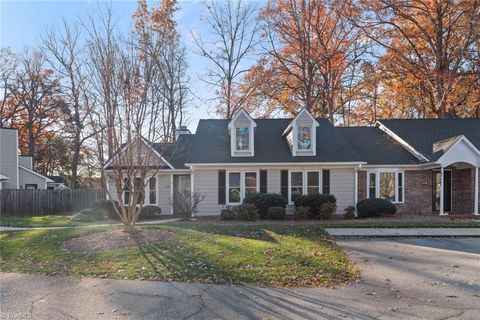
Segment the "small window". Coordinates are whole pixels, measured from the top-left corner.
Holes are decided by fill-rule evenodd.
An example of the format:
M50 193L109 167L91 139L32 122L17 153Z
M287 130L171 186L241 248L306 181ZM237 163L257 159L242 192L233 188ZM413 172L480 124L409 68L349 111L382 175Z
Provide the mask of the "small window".
M317 171L313 171L311 172L307 172L307 194L318 194L319 192L319 172Z
M392 202L395 202L395 173L393 172L380 172L380 184L379 197L388 200Z
M330 194L330 170L322 170L322 193L325 194Z
M228 199L229 203L240 203L241 197L241 177L240 172L230 172L228 178L229 178L228 193Z
M153 177L149 179L149 204L156 204L156 179L157 178Z
M25 189L28 189L33 190L38 189L38 185L36 184L25 184Z
M374 173L370 173L369 176L369 192L368 197L371 199L376 198L376 174Z
M299 127L298 130L298 149L301 150L310 150L311 148L311 127Z
M252 194L255 194L257 191L257 176L256 172L246 172L245 175L245 196Z
M291 179L290 183L291 193L291 201L293 202L297 196L303 195L303 172L291 172Z
M248 126L243 128L236 128L236 150L239 151L245 151L249 150L249 130Z

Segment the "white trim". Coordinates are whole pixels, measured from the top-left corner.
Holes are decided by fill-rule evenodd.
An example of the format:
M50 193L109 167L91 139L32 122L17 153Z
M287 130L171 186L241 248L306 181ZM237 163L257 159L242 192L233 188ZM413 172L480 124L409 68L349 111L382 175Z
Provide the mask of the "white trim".
M170 177L170 211L171 209L170 214L173 215L174 213L173 201L174 193L174 181L173 174L171 174Z
M395 184L394 188L395 194L395 200L391 202L395 204L400 204L405 203L405 171L400 169L377 168L377 169L366 170L367 174L366 181L366 199L370 198L370 174L375 173L375 198L380 198L380 173L395 173ZM399 186L399 182L398 175L400 172L402 175L402 201L399 201L399 194L398 190Z
M294 203L292 199L291 188L292 190L291 175L293 173L302 173L302 195L306 194L305 193L305 171L303 170L288 170L288 203L289 205L293 205Z
M259 166L273 166L277 167L278 166L282 167L287 166L302 166L306 165L323 166L352 166L357 165L366 164L366 162L297 162L277 163L273 163L275 162L269 163L262 162L258 163L185 163L185 166L192 168L193 167L227 167L236 166L240 167Z
M226 171L226 187L225 189L226 205L240 205L243 201L245 198L246 193L245 190L246 187L245 182L245 177L246 173L255 173L256 177L256 192L259 192L260 186L260 171L258 170L233 170L231 171ZM239 173L240 175L240 201L238 202L230 202L229 195L230 183L229 178L229 174L231 173Z
M231 157L249 157L254 156L254 129L257 125L253 118L242 108L237 110L228 124L227 128L230 136L230 149ZM237 150L236 137L236 130L237 128L234 123L240 114L244 114L250 122L250 125L248 126L249 142L249 150ZM245 127L241 126L240 129Z
M398 142L413 155L418 159L422 161L429 162L430 162L430 160L414 148L399 136L379 121L377 120L374 125L386 133L391 137Z
M21 165L18 165L18 167L32 174L42 178L45 179L46 183L53 183L54 181L36 172L25 167Z
M479 195L480 197L479 190L479 168L478 166L474 168L475 172L475 177L474 181L475 185L474 190L474 210L473 214L475 215L479 215Z
M144 137L141 137L141 141L148 147L153 150L156 155L160 157L160 160L164 162L166 164L172 169L174 170L175 169L161 154L152 147ZM107 161L107 163L103 166L104 170L115 170L113 169L107 169L111 164L111 163L116 155L117 156L123 152L126 147L127 149L128 145L129 144L125 144L120 150L120 151L113 156L112 157L111 159ZM134 145L133 143L132 146Z
M458 144L463 141L467 144L467 146L471 148L476 155L480 158L480 151L476 146L471 143L469 139L463 135L459 135L455 140L446 150L443 150L443 154L442 155L435 163L436 163L444 167L446 167L454 163L459 162L465 162L471 165L476 167L476 166L480 165L480 159L477 159L477 163L473 163L466 159L462 159L457 161L446 163L448 162L444 162L444 158L448 156L449 152ZM434 143L434 147L439 144L443 142L447 142L449 139L445 140L444 140Z
M450 173L450 184L451 188L450 193L450 211L454 210L453 209L453 178L454 172L453 174L453 169L447 168L444 167L444 168L440 168L440 170L436 169L437 170L433 169L432 172L432 174L437 173L441 173L441 171L443 169L444 173L447 171L451 172ZM433 192L435 189L435 184L434 186L435 181L433 179L432 188L432 195L433 197ZM433 209L433 205L432 207L432 211L434 211ZM448 213L445 213L445 215L448 215Z

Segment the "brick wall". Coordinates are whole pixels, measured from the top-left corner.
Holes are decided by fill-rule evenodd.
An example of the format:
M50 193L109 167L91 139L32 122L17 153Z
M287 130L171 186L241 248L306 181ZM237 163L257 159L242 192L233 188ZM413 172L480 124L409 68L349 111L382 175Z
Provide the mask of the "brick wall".
M452 213L473 213L474 189L474 178L475 180L474 170L467 168L469 169L453 170L452 183Z
M428 170L409 170L404 172L405 177L404 178L405 188L404 193L405 197L403 204L397 204L398 213L432 213L432 171Z
M358 199L359 201L367 198L367 172L365 171L359 171L358 174Z

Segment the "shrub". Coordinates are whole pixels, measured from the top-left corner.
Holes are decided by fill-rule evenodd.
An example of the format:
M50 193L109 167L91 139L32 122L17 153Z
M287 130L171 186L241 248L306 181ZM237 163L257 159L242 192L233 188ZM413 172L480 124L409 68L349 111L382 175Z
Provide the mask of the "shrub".
M257 193L247 196L244 200L244 204L248 203L249 204L254 204L258 210L258 212L261 218L264 219L267 217L267 212L268 208L273 207L281 207L285 208L287 205L287 201L282 195L274 193Z
M344 211L344 218L347 219L354 219L355 217L355 210L356 210L354 206L348 206Z
M83 222L90 222L97 221L105 219L104 218L103 212L94 210L90 208L87 208L80 211L73 215L71 219L72 221Z
M236 218L234 211L230 208L226 208L221 210L220 219L225 221L229 221L237 219Z
M142 208L142 209L139 216L139 219L143 220L150 219L158 219L160 216L161 212L161 208L157 206L153 205L147 205Z
M336 211L336 203L330 202L325 202L321 204L318 216L317 218L322 219L328 219L332 218Z
M259 219L258 209L257 209L255 205L247 203L246 203L239 206L234 207L233 209L234 215L239 219L237 220L248 221L255 221Z
M392 215L396 213L396 208L394 204L387 200L378 198L372 199L365 199L358 202L357 205L358 216L362 218L369 217L377 217L381 215Z
M311 215L310 212L310 208L301 206L296 208L296 212L294 214L294 220L304 220L309 219Z
M296 207L306 207L310 208L310 218L320 218L320 208L323 203L331 203L336 204L336 199L334 195L328 194L311 194L309 195L305 195L296 197L294 201Z
M284 207L280 207L276 206L275 207L271 207L267 209L267 219L274 220L284 220L286 217L286 210Z

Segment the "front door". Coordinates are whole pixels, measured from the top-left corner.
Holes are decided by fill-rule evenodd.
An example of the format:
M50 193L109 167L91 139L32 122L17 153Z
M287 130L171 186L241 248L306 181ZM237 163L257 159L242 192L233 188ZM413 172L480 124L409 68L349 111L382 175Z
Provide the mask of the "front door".
M452 170L444 170L444 212L451 212L452 192ZM433 211L440 211L440 199L441 177L441 171L433 171Z
M173 175L173 196L174 202L173 200L174 213L181 213L181 208L186 204L182 203L189 200L190 194L191 184L190 175Z

